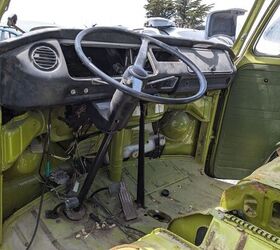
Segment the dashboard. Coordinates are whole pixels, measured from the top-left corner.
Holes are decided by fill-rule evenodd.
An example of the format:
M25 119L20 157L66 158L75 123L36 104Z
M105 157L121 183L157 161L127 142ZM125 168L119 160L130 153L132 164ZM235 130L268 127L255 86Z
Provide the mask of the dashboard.
M96 101L110 99L115 89L88 70L79 59L74 48L74 40L80 30L70 29L55 29L51 28L30 32L19 37L0 42L0 104L13 109L24 109L72 104L90 101ZM178 49L196 64L204 74L208 82L208 90L221 89L227 88L229 83L235 72L235 68L232 62L232 51L224 45L207 42L200 42L166 36L154 36L158 39ZM87 36L82 44L84 52L97 67L110 76L119 80L127 67L133 64L140 46L140 41L133 37L108 29L108 31ZM154 46L150 48L145 67L146 71L155 77L147 84L146 92L159 94L188 95L198 90L198 82L193 72L178 59Z

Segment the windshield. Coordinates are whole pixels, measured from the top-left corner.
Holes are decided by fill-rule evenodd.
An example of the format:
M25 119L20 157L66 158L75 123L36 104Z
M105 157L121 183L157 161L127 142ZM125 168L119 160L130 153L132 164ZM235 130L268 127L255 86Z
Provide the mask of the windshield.
M142 27L145 19L145 11L144 7L145 1L141 0L120 0L116 1L110 0L82 0L78 1L70 0L50 0L46 1L38 0L11 0L9 8L2 18L2 22L6 24L7 17L13 14L17 14L18 18L18 25L24 26L23 28L28 29L33 26L44 25L53 25L70 28L81 28L90 27L95 24L102 25L121 25L131 27Z
M18 26L25 30L31 30L29 29L36 26L53 25L67 27L81 28L90 27L95 24L102 25L115 26L119 25L131 28L136 28L143 27L146 19L146 11L144 6L148 2L145 0L120 0L116 1L110 0L82 0L78 1L70 0L50 0L46 1L38 0L11 0L9 8L2 18L2 23L6 24L8 15L17 14L18 18ZM232 8L242 8L248 10L252 7L253 0L246 1L242 0L229 1L219 0L204 0L202 4L214 4L210 11ZM243 22L245 18L244 16L240 17L240 21Z

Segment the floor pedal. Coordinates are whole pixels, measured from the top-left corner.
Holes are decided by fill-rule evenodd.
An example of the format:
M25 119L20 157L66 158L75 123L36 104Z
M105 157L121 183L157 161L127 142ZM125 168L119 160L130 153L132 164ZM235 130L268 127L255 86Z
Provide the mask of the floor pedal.
M137 214L136 209L133 202L130 194L128 191L124 182L121 182L120 185L119 197L121 202L122 207L125 217L125 218L127 221L129 220L136 219L137 218Z

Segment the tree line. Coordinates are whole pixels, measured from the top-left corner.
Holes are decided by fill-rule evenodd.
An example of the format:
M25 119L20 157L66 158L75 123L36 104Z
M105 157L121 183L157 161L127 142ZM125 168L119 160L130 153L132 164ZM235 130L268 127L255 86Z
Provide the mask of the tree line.
M213 8L214 4L203 4L201 0L147 0L147 4L143 7L146 9L146 17L161 17L171 19L176 22L177 26L187 28L192 28L196 29L201 27L203 25L205 18L211 9Z

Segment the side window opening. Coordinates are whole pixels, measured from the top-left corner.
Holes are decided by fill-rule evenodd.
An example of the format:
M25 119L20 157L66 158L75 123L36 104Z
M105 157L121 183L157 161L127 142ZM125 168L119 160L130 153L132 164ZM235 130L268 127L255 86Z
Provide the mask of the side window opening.
M280 203L278 202L276 202L273 204L271 217L270 224L272 227L278 230L280 229Z
M264 33L263 38L266 40L273 42L280 41L280 18L278 18Z
M280 8L278 8L269 22L264 31L260 37L256 45L255 49L255 53L256 55L265 56L271 56L276 57L274 56L280 57Z

